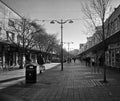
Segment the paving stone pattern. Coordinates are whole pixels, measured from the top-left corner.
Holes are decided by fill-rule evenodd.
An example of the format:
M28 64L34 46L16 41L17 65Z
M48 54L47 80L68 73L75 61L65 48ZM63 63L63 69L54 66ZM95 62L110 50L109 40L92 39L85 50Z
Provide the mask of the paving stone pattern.
M120 101L120 94L119 96L120 90L120 73L110 72L107 73L107 77L108 83L105 83L107 84L101 82L103 79L103 75L102 70L98 73L93 73L90 67L86 67L82 65L79 63L71 63L67 64L68 63L64 64L64 70L62 71L60 71L61 67L59 66L55 68L53 68L47 71L42 74L38 75L37 79L37 83L33 84L25 84L25 82L24 80L20 82L13 86L0 90L0 94L5 94L13 96L23 100L24 101Z

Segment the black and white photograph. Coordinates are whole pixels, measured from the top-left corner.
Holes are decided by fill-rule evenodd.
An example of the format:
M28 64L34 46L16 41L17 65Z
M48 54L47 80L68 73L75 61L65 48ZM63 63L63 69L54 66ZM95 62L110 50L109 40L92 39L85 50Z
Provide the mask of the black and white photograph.
M0 0L0 101L120 101L120 0Z

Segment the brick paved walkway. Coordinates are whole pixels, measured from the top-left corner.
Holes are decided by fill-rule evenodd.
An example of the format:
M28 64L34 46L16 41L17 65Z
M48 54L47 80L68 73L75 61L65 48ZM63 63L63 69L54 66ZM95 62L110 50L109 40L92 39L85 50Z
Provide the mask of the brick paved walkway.
M0 90L0 94L5 94L13 96L23 100L24 101L120 101L120 94L119 96L120 90L120 74L118 73L109 72L107 76L108 83L106 84L105 84L99 81L102 81L103 75L100 71L100 73L95 73L91 72L91 68L83 66L78 63L75 64L73 63L69 64L64 64L64 71L60 71L60 66L55 68L53 68L40 75L38 75L37 79L37 83L33 84L25 84L25 82L23 81L11 87Z

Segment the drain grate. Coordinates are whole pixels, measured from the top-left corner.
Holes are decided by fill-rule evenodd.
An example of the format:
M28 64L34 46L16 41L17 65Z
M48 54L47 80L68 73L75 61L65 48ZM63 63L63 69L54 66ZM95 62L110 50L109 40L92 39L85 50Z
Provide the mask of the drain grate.
M102 86L104 85L97 80L93 80L95 79L91 80L82 80L80 81L78 86L81 88L82 87L93 87L98 86Z
M76 80L68 82L67 83L67 88L82 88L86 87L84 88L89 87L93 87L100 86L104 86L104 84L100 82L98 81L100 80L93 79L91 80Z

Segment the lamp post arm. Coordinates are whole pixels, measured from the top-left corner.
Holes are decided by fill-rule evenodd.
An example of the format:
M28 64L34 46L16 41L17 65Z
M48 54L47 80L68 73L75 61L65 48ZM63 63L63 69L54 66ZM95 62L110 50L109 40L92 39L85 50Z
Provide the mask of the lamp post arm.
M58 22L56 23L60 24L63 23L57 20L53 20L53 22Z
M53 23L56 22L59 24L64 24L68 22L71 23L73 23L73 21L69 19L64 21L61 19L61 21L55 20L50 21Z
M68 21L72 21L68 19L69 20L66 20L62 23L64 24L68 22Z

